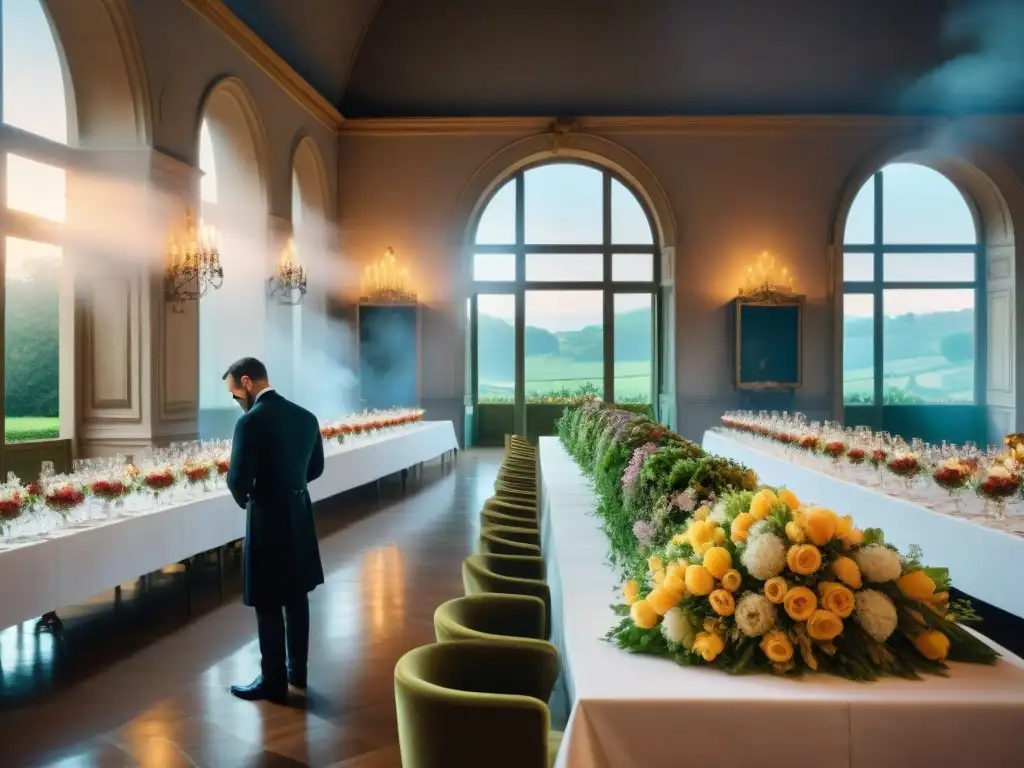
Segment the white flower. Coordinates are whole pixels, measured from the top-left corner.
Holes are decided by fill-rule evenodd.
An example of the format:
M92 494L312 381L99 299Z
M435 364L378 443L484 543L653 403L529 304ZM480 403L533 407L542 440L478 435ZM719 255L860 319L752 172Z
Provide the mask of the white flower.
M883 642L895 631L898 622L896 609L891 600L884 594L874 590L867 589L855 592L855 619L869 636L879 642Z
M869 582L880 583L895 581L901 575L901 560L897 553L881 545L870 545L857 550L853 556L865 580Z
M748 539L760 536L765 534L770 524L767 520L760 520L752 525L748 530Z
M726 518L726 503L724 499L716 502L712 509L709 519L721 524L725 522Z
M767 533L750 537L741 556L741 562L754 578L764 581L778 575L782 572L786 564L786 551L785 544L775 535Z
M678 607L673 607L665 614L661 623L661 629L665 638L670 642L682 645L688 649L692 648L696 635L694 627L687 614Z
M761 594L749 593L742 597L735 609L735 620L737 626L743 634L749 637L758 637L763 635L774 626L775 622L774 608L771 602Z

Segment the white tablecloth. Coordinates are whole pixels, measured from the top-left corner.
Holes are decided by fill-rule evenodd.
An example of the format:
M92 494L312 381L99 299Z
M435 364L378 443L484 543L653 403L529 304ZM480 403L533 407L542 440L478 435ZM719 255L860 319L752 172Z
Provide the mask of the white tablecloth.
M142 575L245 536L246 516L226 492L217 492L188 503L158 508L85 528L55 533L51 537L0 551L0 629L27 620L66 605L70 605ZM359 440L329 451L323 476L310 485L310 493L315 502L436 458L458 448L453 425L448 421L421 423L383 436Z
M1024 662L1008 654L993 667L955 664L950 677L910 681L886 678L871 684L859 684L819 674L792 681L767 675L734 677L709 669L679 667L666 659L631 655L601 639L617 620L608 606L617 601L618 577L607 561L607 543L594 511L597 499L556 438L540 438L544 542L555 613L554 639L560 648L573 707L557 765L566 768L643 768L684 765L773 768L887 768L891 766L1019 767L1024 764Z
M807 499L842 514L850 514L859 528L882 528L888 542L905 552L910 545L920 545L925 563L949 568L953 585L968 594L1020 617L1024 617L1024 539L1006 532L931 510L918 504L890 496L876 489L865 487L790 461L760 449L727 432L710 430L704 434L703 447L706 451L732 459L756 471L761 481L768 485L789 487L800 499Z

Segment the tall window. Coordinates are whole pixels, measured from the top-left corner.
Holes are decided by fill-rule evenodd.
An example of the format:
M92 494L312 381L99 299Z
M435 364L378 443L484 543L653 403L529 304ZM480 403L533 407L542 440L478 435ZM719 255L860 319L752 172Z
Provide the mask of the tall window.
M69 161L68 91L55 36L40 0L1 0L0 21L2 28L2 83L0 143L1 159L0 214L3 218L0 254L5 305L3 314L5 443L60 437L60 382L62 226L67 218L67 169Z
M514 175L497 190L482 211L476 231L473 261L475 315L474 334L474 398L480 404L515 403L519 405L559 404L588 393L619 402L651 404L655 382L654 327L656 264L653 230L649 216L634 193L610 172L576 162L556 162L530 168Z
M886 405L975 404L981 391L976 360L978 345L983 272L979 239L971 209L957 188L941 173L917 164L896 163L879 170L861 189L853 203L846 226L843 265L843 392L846 405Z

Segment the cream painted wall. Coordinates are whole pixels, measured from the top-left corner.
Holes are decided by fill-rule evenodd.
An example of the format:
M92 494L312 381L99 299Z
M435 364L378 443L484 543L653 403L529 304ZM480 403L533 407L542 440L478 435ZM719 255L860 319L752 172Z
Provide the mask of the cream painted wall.
M676 329L675 388L678 430L695 439L727 409L744 405L744 399L731 387L732 372L729 306L746 268L761 250L771 249L795 271L798 290L807 296L804 345L805 376L792 407L819 419L832 415L835 396L833 274L828 252L833 213L848 178L873 154L907 135L903 123L839 119L803 125L743 128L664 133L636 131L605 136L631 152L647 166L665 190L675 219ZM355 131L340 136L339 223L345 257L366 264L390 243L409 263L426 306L423 359L423 400L439 416L459 419L463 397L465 302L469 287L462 239L469 222L454 219L460 196L472 177L494 154L523 135L361 135ZM1024 172L1024 151L1020 151L1021 124L1002 122L999 134L983 129L985 124L958 126L957 133L987 143L1020 177ZM1020 182L1003 193L1020 198Z

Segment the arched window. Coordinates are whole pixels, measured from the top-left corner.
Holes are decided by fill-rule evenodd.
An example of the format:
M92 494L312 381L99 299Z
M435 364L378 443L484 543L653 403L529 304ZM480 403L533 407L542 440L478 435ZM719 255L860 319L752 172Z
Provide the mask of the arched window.
M2 236L0 242L4 288L3 339L5 444L61 437L62 428L69 437L72 429L73 366L61 363L62 350L73 353L72 312L69 287L60 266L63 259L62 236L67 214L67 170L70 165L69 144L70 85L66 82L61 54L47 14L39 0L1 0L0 7L2 34L2 80L0 150Z
M578 162L553 162L519 171L501 185L483 208L477 223L472 263L474 287L470 307L470 384L477 413L477 441L484 444L513 429L532 436L549 433L565 401L588 394L619 402L651 404L656 380L655 308L657 263L651 219L634 192L609 171Z
M932 168L910 163L894 163L875 173L857 194L848 216L844 240L843 277L843 401L860 422L897 428L886 406L978 404L984 390L977 354L983 347L978 341L983 313L981 248L972 209L951 181ZM870 405L870 413L857 408Z
M225 392L221 376L231 362L243 356L265 358L267 337L266 282L268 275L266 208L256 137L251 127L255 118L242 87L232 81L217 87L207 100L198 136L198 159L202 176L200 184L201 224L214 232L224 272L223 286L216 290L209 290L199 301L200 345L200 409L199 432L202 437L229 436L239 412Z

